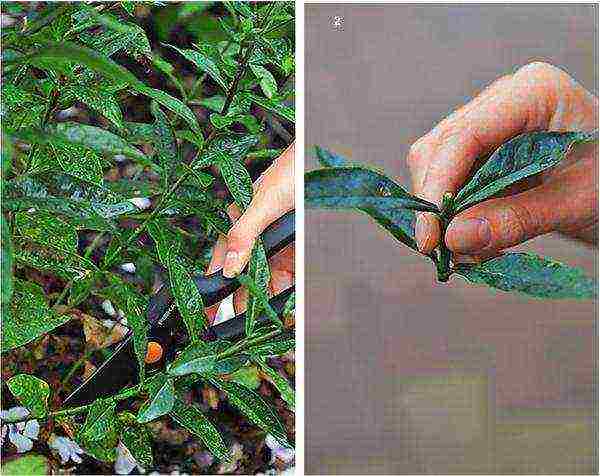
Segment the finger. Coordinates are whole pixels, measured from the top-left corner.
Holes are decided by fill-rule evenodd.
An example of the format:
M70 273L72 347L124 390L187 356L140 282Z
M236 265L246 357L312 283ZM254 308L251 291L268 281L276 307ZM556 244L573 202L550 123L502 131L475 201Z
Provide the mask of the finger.
M241 288L235 292L233 300L233 304L235 313L237 315L244 312L247 307L248 296L248 292L246 288Z
M411 175L412 187L415 194L440 205L441 198L446 191L453 191L450 185L442 183L437 189L433 188L424 189L431 161L437 160L436 153L439 147L439 139L432 131L414 143L409 152L407 160ZM417 214L415 229L415 236L418 248L423 254L430 254L438 244L440 236L440 223L434 214L424 212ZM512 80L512 76L508 75L500 78L488 86L470 102L456 111L444 121L439 124L436 129L443 128L446 122L460 117L477 107L487 98L494 96Z
M294 282L294 246L293 244L286 247L269 260L271 276L269 287L269 296L275 295L292 286ZM248 296L247 288L242 288L235 293L234 298L234 307L236 314L246 311Z
M447 246L455 253L476 255L504 249L516 245L536 236L555 231L568 231L583 229L591 223L597 221L597 209L598 191L593 182L594 177L587 178L581 173L580 168L576 167L561 176L561 180L546 184L511 197L500 198L487 201L468 209L453 219L448 228L445 239Z
M226 251L227 247L225 238L222 234L218 239L213 249L213 252L211 260L207 269L206 274L209 275L221 269L222 269ZM218 303L206 309L206 314L210 325L214 320L218 311L219 303Z
M233 277L239 274L246 265L252 251L255 240L268 225L289 211L294 208L294 148L290 147L265 173L257 186L253 199L248 208L231 229L227 238L227 251L223 269L225 277Z
M286 247L277 254L270 260L271 270L271 281L270 286L272 295L276 295L289 288L294 284L295 272L294 268L295 258L295 248L293 244Z
M227 249L227 244L226 237L220 234L213 249L211 260L207 269L206 274L209 275L223 268ZM220 303L217 303L205 310L209 323L212 324L217 314ZM234 203L228 206L227 212L232 222L235 222L241 214L238 208Z
M439 205L444 193L457 191L470 172L477 157L484 154L518 133L547 127L551 120L556 106L557 91L568 75L557 68L541 63L533 63L520 69L513 75L491 85L483 95L449 116L413 146L408 159L413 178L413 184L418 195ZM439 242L439 232L432 224L432 218L422 219L418 229L419 234L416 238L420 249L426 250Z

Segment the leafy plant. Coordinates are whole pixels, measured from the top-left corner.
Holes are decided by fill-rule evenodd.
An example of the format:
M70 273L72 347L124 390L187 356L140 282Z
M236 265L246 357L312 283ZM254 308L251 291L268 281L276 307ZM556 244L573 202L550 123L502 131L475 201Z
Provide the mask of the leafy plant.
M323 168L308 172L305 177L305 198L307 207L325 209L346 209L359 210L367 214L399 241L416 251L417 247L414 236L415 211L433 212L440 221L443 236L448 225L458 213L499 193L522 179L532 176L559 164L574 146L598 140L597 132L535 132L518 135L505 143L493 152L455 196L449 193L444 196L441 208L410 194L384 174L358 164L350 163L340 156L318 147L316 154ZM507 253L478 264L454 264L443 239L438 248L428 256L436 266L438 282L446 282L454 273L475 284L483 284L500 290L518 292L539 298L558 299L588 299L597 297L597 283L579 270L546 258L526 253Z
M294 350L293 332L277 317L266 323L256 319L259 314L272 311L268 303L269 264L262 245L257 243L244 283L249 286L248 317L244 337L237 342L201 340L208 323L201 294L192 277L205 272L215 240L231 227L226 207L234 202L242 211L252 200L252 182L292 140L294 124L294 2L249 3L223 2L164 4L145 2L65 3L33 3L3 2L1 10L13 20L2 31L2 346L5 384L3 407L11 402L10 394L31 412L26 418L2 420L7 424L34 418L59 424L88 454L100 461L115 461L118 445L126 447L139 465L147 469L153 465L149 423L163 417L187 430L222 462L230 459L229 438L198 396L198 388L218 389L251 423L289 447L291 436L273 402L235 380L240 371L279 376L270 380L285 402L293 401L293 387L265 360ZM78 408L60 403L81 379L83 368L111 357L107 342L121 339L120 327L130 328L140 372L137 384ZM144 364L150 326L146 313L149 300L160 281L171 288L184 333L177 337L183 350L160 370L147 371ZM26 361L52 338L53 345L73 345L83 334L87 342L82 356L72 355L59 365L60 377L46 380L47 369L34 376ZM207 26L205 31L190 29L191 18ZM148 22L163 17L160 28ZM189 34L175 35L180 26Z

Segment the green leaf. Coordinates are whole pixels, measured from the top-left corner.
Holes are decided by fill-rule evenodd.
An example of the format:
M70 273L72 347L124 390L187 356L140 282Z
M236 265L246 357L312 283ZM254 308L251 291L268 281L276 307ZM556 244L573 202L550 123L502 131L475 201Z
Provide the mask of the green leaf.
M59 165L64 172L83 181L98 185L102 185L103 181L103 175L100 157L92 150L77 144L70 144L50 143L49 146L57 160Z
M259 238L256 243L249 261L248 268L248 274L253 280L257 287L262 293L264 297L262 300L250 293L248 298L245 325L245 332L246 336L251 336L254 330L255 323L263 308L262 304L265 298L268 300L268 293L271 276L269 265L264 246Z
M77 254L77 232L71 225L58 217L46 212L20 212L15 214L15 237L20 235L19 246L15 253L16 261L38 269L52 272L66 279L83 279L96 269L94 263Z
M250 64L250 68L259 81L259 84L263 92L267 98L271 99L277 92L277 84L271 72L262 66Z
M178 52L202 71L207 73L218 85L226 91L229 89L227 80L225 79L216 63L207 55L199 51L191 49L181 49L172 45L164 44Z
M225 153L218 154L217 163L222 177L238 208L243 211L248 207L252 199L253 193L253 189L252 180L249 173L240 161Z
M47 196L43 198L31 197L23 197L11 199L5 199L3 202L4 209L17 212L21 211L25 211L33 208L37 210L63 216L72 227L79 229L85 229L103 231L112 231L116 227L106 218L111 218L138 212L138 208L132 203L127 201L119 204L102 204L98 203L94 204L86 200L79 200Z
M96 85L95 87L85 84L71 84L61 92L65 97L62 99L67 99L71 97L83 103L91 109L99 113L105 117L114 125L118 128L123 128L123 115L114 92L102 88Z
M193 280L193 276L189 272L180 257L174 253L170 253L168 267L171 290L180 313L184 321L191 342L197 342L201 333L206 327L208 322L205 312L201 293Z
M352 166L353 164L343 157L332 152L328 150L322 148L318 146L315 146L316 155L322 167L341 167Z
M194 405L187 405L177 398L173 410L169 413L173 420L185 428L191 433L202 440L202 441L214 456L223 461L230 460L229 452L219 431L209 419Z
M204 136L201 134L195 133L186 129L185 131L177 131L176 136L181 139L183 139L195 145L200 149L204 146Z
M3 463L1 467L2 474L5 476L46 476L49 472L49 465L46 457L40 455L28 454L30 455L21 456Z
M261 396L252 390L238 383L211 378L210 382L225 393L231 403L235 406L255 424L265 431L273 436L277 441L286 446L290 446L287 436L286 429L273 407L263 400Z
M167 109L179 116L187 122L191 129L196 135L201 134L201 130L197 122L196 116L190 108L178 99L171 96L163 91L144 86L136 88L139 92L149 97L154 99Z
M32 416L37 417L42 417L47 413L48 407L48 401L50 394L50 388L46 382L32 375L24 374L17 374L7 381L8 388L18 401L30 411Z
M411 248L417 251L417 245L415 239L415 233L414 229L416 220L416 215L414 211L401 208L391 208L386 205L378 204L359 208L359 210L365 213L373 219L399 241L405 244ZM316 146L315 148L317 157L320 163L324 167L341 167L352 166L351 163L341 156Z
M147 470L153 466L153 460L151 434L149 430L145 427L140 425L134 425L126 428L121 434L121 441L126 448L128 449L138 465Z
M58 315L55 311L51 310L46 302L42 288L37 284L16 279L14 283L14 293L10 312L2 312L2 351L5 352L30 342L69 321L71 317L67 315Z
M3 127L9 130L32 126L39 127L45 111L47 101L44 97L38 96L20 87L8 83L2 85L2 105Z
M167 368L167 372L171 375L181 376L193 373L200 374L205 374L214 372L217 360L217 356L221 348L221 342L212 342L206 343L202 341L198 341L187 346Z
M293 335L288 334L284 334L268 342L262 343L251 347L247 350L251 355L268 357L273 356L283 355L295 349L295 339Z
M598 131L591 132L535 132L518 135L501 146L495 151L456 196L455 201L455 211L457 212L495 195L509 186L525 178L539 173L560 163L575 145L598 140Z
M171 256L181 256L184 245L180 235L171 227L169 225L167 221L163 219L155 219L148 224L147 229L150 235L156 244L156 248L160 263L166 268L168 269L170 265Z
M293 292L285 303L284 308L282 313L283 317L287 317L292 316L295 312L295 292Z
M509 253L476 265L459 265L455 272L475 284L485 284L491 287L510 292L518 292L538 298L553 299L596 299L598 284L595 280L587 277L583 271L543 257L527 253Z
M134 350L138 361L139 377L140 383L144 383L145 379L145 359L147 351L149 324L146 314L142 308L139 301L134 295L128 294L127 299L127 322L133 333L133 340Z
M151 160L136 148L130 145L125 140L109 131L94 126L72 122L64 122L49 126L50 131L54 131L65 139L71 142L82 145L93 150L97 153L109 156L119 155L123 155L135 160L144 165L151 165Z
M89 68L118 83L125 83L138 92L154 99L162 105L184 119L195 132L200 133L200 129L194 114L186 105L179 100L162 91L150 88L137 79L130 71L92 49L67 42L51 43L39 49L34 53L5 62L9 64L35 64L39 61L54 62L56 67L62 62L70 61L85 65Z
M1 234L1 251L0 260L1 284L2 288L1 293L1 308L3 311L10 302L13 291L13 248L9 228L3 214L0 216Z
M295 409L295 392L288 381L275 370L267 364L265 358L264 357L256 359L261 369L268 377L275 387L280 393L282 399L288 404L291 409Z
M421 211L438 212L438 207L430 202L411 195L389 178L378 172L358 166L349 166L314 170L305 174L305 196L306 206L310 208L341 209L347 209L371 207L402 208Z
M87 417L84 424L78 432L78 436L84 441L92 442L102 440L108 434L113 433L116 422L116 417L115 412L116 404L114 400L110 399L97 399L90 406Z
M255 104L265 109L290 122L295 123L295 113L293 108L284 105L281 100L265 98L256 95L251 93L246 93L245 97L250 100Z
M233 356L224 358L217 361L214 368L214 373L219 374L231 374L241 369L248 362L249 358L247 355L243 354Z
M251 148L257 144L259 139L257 135L251 134L230 134L217 137L210 142L201 158L192 165L197 169L212 165L216 161L224 154L234 159L242 160L247 156Z
M85 8L91 17L99 24L103 25L107 30L103 32L84 33L80 35L80 40L93 49L101 52L107 56L111 56L119 51L123 51L138 59L151 56L151 48L150 43L143 28L133 23L125 22L118 18L109 14L102 15L91 8Z
M173 380L167 375L161 373L148 382L149 398L138 411L137 420L140 423L146 423L170 412L173 407L175 400L175 390Z
M167 184L174 168L177 164L177 144L174 132L167 117L155 101L151 102L151 111L155 119L154 126L154 145L159 162L163 172L162 175L166 185Z

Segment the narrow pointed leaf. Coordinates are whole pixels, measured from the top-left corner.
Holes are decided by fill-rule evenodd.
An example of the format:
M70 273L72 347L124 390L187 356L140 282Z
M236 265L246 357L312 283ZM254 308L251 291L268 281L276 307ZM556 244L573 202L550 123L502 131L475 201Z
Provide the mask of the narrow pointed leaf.
M259 239L255 246L250 259L248 267L248 273L260 291L266 296L268 296L268 291L271 275L268 260L265 251L264 246ZM263 308L263 301L252 294L249 294L248 298L245 325L245 332L246 336L252 335L257 318L260 314Z
M497 194L511 185L525 178L539 173L560 163L576 144L598 141L598 131L593 132L535 132L522 134L513 138L498 148L460 191L455 198L455 210L459 211Z
M352 166L353 164L343 157L328 150L322 148L318 146L315 146L316 155L322 167L339 167Z
M108 119L116 128L123 128L123 115L114 92L98 87L92 87L88 85L74 84L64 90L62 94L66 98L71 97L83 103L92 110L99 113Z
M0 216L1 234L1 253L0 258L1 288L1 307L3 311L6 307L10 302L13 291L13 247L9 228L3 214Z
M350 209L370 207L401 208L423 211L438 212L438 206L410 194L397 184L381 173L358 166L350 166L312 170L305 175L305 199L307 207L312 208L339 209Z
M134 351L137 358L140 384L145 382L145 359L147 351L149 324L146 314L139 302L134 295L129 294L127 297L127 322L133 333L133 339Z
M47 413L48 407L48 401L50 394L50 388L46 382L32 375L24 374L18 374L7 381L8 388L18 401L30 411L32 416L39 417L43 416Z
M551 299L597 299L598 281L586 276L584 272L580 269L568 266L550 259L527 253L509 253L476 265L463 265L458 267L456 272L474 284L485 284L491 287L505 291L521 293L538 298Z
M200 438L212 454L220 460L225 461L229 459L229 451L219 431L209 419L202 413L200 409L193 405L188 405L177 399L174 406L170 414L173 420L185 428L196 437Z
M192 275L188 271L182 260L176 254L171 252L169 258L168 267L171 290L175 299L179 312L182 317L191 341L196 342L208 323L201 294L193 279Z
M190 49L181 49L172 45L166 45L178 52L202 71L207 73L218 85L226 91L228 91L228 83L225 78L221 73L216 63L208 56L196 50Z
M413 249L417 251L417 245L415 239L415 231L416 215L414 211L403 208L391 208L385 204L378 204L369 206L360 207L359 210L365 213L373 219L396 239ZM315 148L317 157L320 163L324 167L343 167L352 166L353 164L343 157L317 146Z
M236 204L242 211L246 209L252 200L253 192L252 180L247 170L240 161L225 153L218 154L217 163L223 179Z
M225 393L231 403L235 406L255 424L274 437L282 444L286 446L290 446L287 436L285 426L272 406L267 403L261 396L254 391L238 383L219 379L210 379L210 382Z
M152 444L150 431L145 426L139 425L136 425L127 427L121 434L121 441L129 451L138 464L143 468L147 470L153 466Z
M150 381L148 381L149 394L149 398L142 406L138 412L137 419L138 423L146 423L170 412L173 407L175 400L175 391L173 381L167 374L159 374Z
M167 372L171 375L175 375L179 376L193 373L200 374L212 373L216 367L217 355L222 345L217 342L205 343L201 341L188 345L180 354L167 368Z
M286 106L279 100L272 99L268 98L263 98L254 94L250 93L246 93L245 97L251 100L252 102L266 110L269 111L282 118L293 123L295 122L295 112L293 108Z
M151 102L151 111L155 119L154 126L154 145L162 171L163 181L168 182L170 176L177 163L177 144L174 132L167 117L155 101Z
M34 283L21 281L17 279L14 283L14 293L9 312L2 312L2 351L5 352L30 342L69 321L71 317L70 315L60 315L48 307L42 287Z
M79 431L79 435L83 440L92 442L102 440L106 434L109 434L114 427L116 420L115 412L116 404L112 399L98 399L92 403L85 422L83 426Z
M257 359L262 372L264 372L275 387L280 393L282 399L288 404L291 409L295 409L295 392L288 381L275 370L267 364L264 357Z
M94 150L99 154L111 156L118 155L124 155L138 161L144 165L150 165L150 159L139 150L117 135L104 129L91 125L72 122L57 123L49 128L69 141L80 144Z
M118 83L125 83L138 92L154 99L162 105L184 119L194 131L199 133L200 129L193 111L179 100L162 91L148 87L134 76L130 71L93 49L81 46L68 42L51 43L39 49L34 53L10 61L18 64L27 63L36 65L41 61L47 64L53 64L57 67L66 61L85 65L89 68Z
M291 334L284 334L270 341L253 346L248 349L248 352L255 356L266 356L264 357L283 355L289 352L295 348L295 340L294 335L290 333Z

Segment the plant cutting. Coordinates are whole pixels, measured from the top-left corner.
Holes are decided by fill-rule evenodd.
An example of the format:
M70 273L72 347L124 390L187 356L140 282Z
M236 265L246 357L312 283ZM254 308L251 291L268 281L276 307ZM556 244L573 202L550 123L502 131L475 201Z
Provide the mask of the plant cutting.
M569 132L538 131L519 135L504 143L486 158L481 166L455 195L446 193L440 207L409 193L398 184L384 174L359 164L355 164L320 147L316 147L316 154L323 168L308 172L305 177L305 198L307 207L322 209L347 209L360 211L370 216L397 240L416 251L415 232L415 211L434 213L438 217L443 235L455 215L475 205L500 194L510 186L560 164L572 149L583 143L598 142L598 132L573 131ZM530 253L508 252L476 264L454 263L451 253L442 239L438 247L426 256L435 266L438 282L446 282L455 274L474 284L483 284L499 290L522 293L535 298L556 299L596 299L598 283L579 269Z
M2 12L14 21L3 30L2 123L2 425L14 428L30 421L40 425L40 438L33 448L55 472L70 459L78 463L77 472L89 474L157 470L162 473L174 471L169 463L186 472L263 472L273 468L265 441L293 447L293 412L294 288L269 296L270 266L268 258L294 239L294 213L285 216L261 236L242 275L228 280L219 272L205 276L217 236L227 234L232 224L226 211L233 202L243 212L253 197L253 182L293 140L294 4L287 2L253 3L230 2L157 4L144 2L52 3L26 4L3 2ZM205 308L220 302L241 286L248 288L249 302L246 312L213 327ZM3 455L14 462L22 448L4 440ZM162 454L169 454L174 463L163 461ZM18 405L26 412L8 411Z

